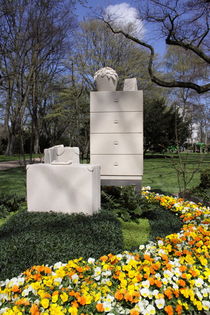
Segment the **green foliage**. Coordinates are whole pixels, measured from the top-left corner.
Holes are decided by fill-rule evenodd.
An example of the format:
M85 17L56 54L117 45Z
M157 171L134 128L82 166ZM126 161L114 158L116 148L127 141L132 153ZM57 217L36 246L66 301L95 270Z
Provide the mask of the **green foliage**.
M25 197L22 197L15 194L0 194L0 218L4 218L8 216L10 212L15 212L22 209L24 207L25 203Z
M205 205L206 206L210 206L210 169L206 169L201 172L200 180L200 184L187 192L187 198L193 201L198 203L199 202Z
M144 213L155 211L159 206L153 203L149 203L146 199L142 197L140 193L137 193L134 186L117 187L113 186L104 186L102 189L102 208L109 210L119 218L126 222L133 221L138 223L140 218L144 217Z
M82 256L86 259L90 257L97 258L105 254L120 252L123 248L122 235L120 223L112 214L106 213L100 213L92 216L59 214L53 213L34 213L24 212L12 216L0 229L0 279L10 278L16 275L35 264L46 264L51 265L59 261L65 262L71 259L77 258Z
M136 220L141 217L142 211L140 204L143 202L140 194L136 192L134 187L132 186L119 187L111 186L104 187L102 189L102 196L101 200L102 204L102 208L108 209L112 211L112 213L116 214L118 218L120 218L125 221Z
M200 187L206 189L206 188L210 188L210 169L207 169L201 172L200 183Z
M103 187L102 194L102 206L116 215L119 219L121 221L124 245L125 249L134 249L149 240L153 240L157 237L164 237L169 234L179 232L182 226L182 223L179 217L174 213L160 206L158 202L150 202L139 194L136 193L133 186L119 187L109 186L111 187Z
M173 108L166 105L164 98L157 98L145 102L144 107L144 148L145 152L149 150L155 152L166 152L167 148L176 145L176 138L178 137L179 141L179 145L182 145L186 140L189 134L188 130L189 126L189 122L183 120L178 111Z

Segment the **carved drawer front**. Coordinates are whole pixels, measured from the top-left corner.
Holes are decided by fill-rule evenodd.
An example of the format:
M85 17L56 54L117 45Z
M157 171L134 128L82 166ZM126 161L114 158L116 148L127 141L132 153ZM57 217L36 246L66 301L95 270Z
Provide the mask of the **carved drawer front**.
M91 92L90 95L90 111L93 112L102 112L123 111L143 111L143 92L141 91L121 91L111 92L102 91L98 92Z
M143 175L143 159L142 155L91 155L91 164L97 164L101 165L101 175L124 175L128 176L135 175Z
M143 123L142 125L143 117L142 118L143 114L142 112L117 112L107 113L103 112L105 113L91 113L90 116L90 132L93 133L123 133L132 132L139 133L143 132Z
M143 154L143 137L141 133L137 134L91 134L90 139L90 150L91 154Z

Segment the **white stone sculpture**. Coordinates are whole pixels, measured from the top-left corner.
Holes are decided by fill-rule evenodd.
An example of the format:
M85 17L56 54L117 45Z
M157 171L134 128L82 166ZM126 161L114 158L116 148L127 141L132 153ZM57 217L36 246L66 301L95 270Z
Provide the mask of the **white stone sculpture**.
M100 209L100 165L79 164L79 147L64 147L63 145L59 145L44 150L44 163L36 164L27 166L27 199L28 211L50 212L48 211L67 213L81 213L91 215Z
M96 87L98 91L115 91L117 87L118 80L118 76L116 72L116 71L109 67L105 67L100 69L95 73L94 78L94 79L96 83Z
M66 164L79 163L79 148L77 147L65 147L62 145L58 145L44 150L44 163L52 164L56 165L57 164Z
M124 80L124 84L123 91L136 91L138 90L137 83L137 79L135 78L129 78Z
M137 82L135 78L125 80L124 91L95 91L90 93L90 158L91 164L97 164L101 165L101 177L102 185L115 185L119 186L130 185L135 185L137 189L140 189L143 172L143 91L137 90Z
M58 165L46 164L40 164L27 165L27 203L29 212L51 212L49 211L72 214L73 213L83 213L89 215L91 215L100 209L100 166L84 164Z

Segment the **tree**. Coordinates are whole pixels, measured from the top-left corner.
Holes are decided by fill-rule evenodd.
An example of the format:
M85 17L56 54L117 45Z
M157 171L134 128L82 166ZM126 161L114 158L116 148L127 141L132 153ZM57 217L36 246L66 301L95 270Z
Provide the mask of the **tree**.
M203 142L207 145L207 140L209 120L209 113L208 115L210 109L208 103L208 93L203 94L199 95L195 91L188 88L171 89L170 98L172 106L176 106L182 116L184 120L191 120L191 133L190 137L188 141L191 143L196 142ZM179 47L170 47L166 54L166 64L168 71L168 77L170 77L173 72L173 76L177 79L181 79L184 77L190 80L201 80L208 77L208 74L204 65L204 62L199 59L199 58L189 51L182 55L182 49Z
M210 58L208 54L209 46L209 16L210 2L206 0L152 0L146 1L141 0L136 1L139 6L139 15L144 22L155 23L157 30L159 30L159 36L166 39L165 40L166 45L179 47L183 50L183 54L189 51L199 58L205 65L206 68L210 62ZM115 17L110 16L105 18L105 22L114 34L121 34L135 43L150 50L150 56L148 64L148 69L151 81L161 86L170 88L175 87L188 88L193 90L200 94L204 93L210 90L210 84L205 81L204 77L202 81L196 80L194 81L185 79L179 80L175 78L171 80L167 80L164 76L158 75L154 68L154 60L155 54L153 46L147 42L138 38L119 26L118 22L116 26L116 22Z
M70 30L74 27L74 17L70 8L73 8L74 2L73 0L63 2L62 0L34 0L16 0L12 1L0 0L0 30L3 35L0 40L0 71L2 96L4 103L4 124L7 129L8 139L8 144L6 154L12 154L14 150L14 145L18 134L20 140L22 152L24 143L23 135L24 125L31 122L31 137L34 144L35 153L39 151L40 117L43 111L43 107L46 103L46 93L49 92L49 85L52 81L60 67L61 61L66 50L66 40Z
M189 135L188 131L189 121L183 121L182 117L179 115L178 110L172 107L167 106L165 101L162 97L161 99L155 99L145 102L144 109L144 154L149 150L155 152L165 152L171 146L177 146L177 136L179 140L179 146L183 145Z
M134 45L133 43L126 40L123 35L118 35L114 37L107 26L101 20L88 20L80 24L80 30L76 35L76 46L74 54L70 58L77 66L74 70L80 74L80 79L89 90L95 88L93 80L94 73L100 68L103 67L108 66L116 70L120 78L119 87L122 88L123 80L130 77L137 77L140 89L156 90L149 80L149 76L145 65L148 60L148 54ZM139 64L139 60L143 61Z

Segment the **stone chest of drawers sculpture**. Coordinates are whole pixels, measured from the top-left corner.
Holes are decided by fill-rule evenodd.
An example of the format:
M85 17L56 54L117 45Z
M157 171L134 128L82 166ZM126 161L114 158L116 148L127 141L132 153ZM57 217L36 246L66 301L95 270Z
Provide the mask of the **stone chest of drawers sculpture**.
M98 91L90 93L90 154L91 164L101 164L101 181L102 185L128 185L133 184L140 187L143 173L143 92L137 90L135 91Z

